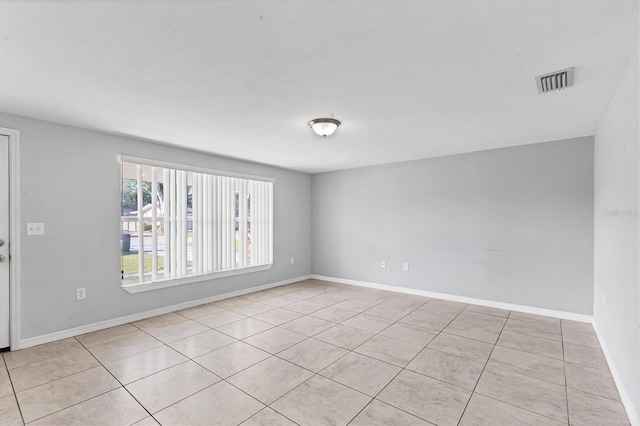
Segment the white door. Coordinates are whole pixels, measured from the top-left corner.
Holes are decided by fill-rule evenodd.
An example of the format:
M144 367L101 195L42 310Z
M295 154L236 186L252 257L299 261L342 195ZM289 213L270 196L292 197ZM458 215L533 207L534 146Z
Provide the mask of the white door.
M9 347L10 343L9 336L9 319L10 299L9 270L9 215L10 211L9 202L9 137L5 135L0 135L0 348Z

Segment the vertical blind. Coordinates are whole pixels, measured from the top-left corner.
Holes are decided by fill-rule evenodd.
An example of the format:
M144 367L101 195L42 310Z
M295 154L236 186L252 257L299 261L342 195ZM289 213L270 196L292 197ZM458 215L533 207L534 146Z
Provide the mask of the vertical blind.
M251 179L122 161L122 280L128 282L151 282L273 264L273 182L268 180Z

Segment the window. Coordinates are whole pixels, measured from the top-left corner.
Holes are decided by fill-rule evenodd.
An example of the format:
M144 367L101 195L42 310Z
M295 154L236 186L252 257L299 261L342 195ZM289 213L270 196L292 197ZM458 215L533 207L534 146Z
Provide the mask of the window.
M137 291L268 269L273 261L273 181L265 178L232 176L228 174L122 156L121 194L121 223L122 281L123 287Z

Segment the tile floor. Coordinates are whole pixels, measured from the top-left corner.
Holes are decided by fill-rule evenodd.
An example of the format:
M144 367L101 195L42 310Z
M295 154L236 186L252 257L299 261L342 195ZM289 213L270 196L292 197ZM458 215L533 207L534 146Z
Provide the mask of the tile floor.
M616 388L591 325L473 305L313 280L306 281L208 304L3 355L0 371L0 422L3 426L28 424L129 425L326 425L521 425L621 425L629 423Z

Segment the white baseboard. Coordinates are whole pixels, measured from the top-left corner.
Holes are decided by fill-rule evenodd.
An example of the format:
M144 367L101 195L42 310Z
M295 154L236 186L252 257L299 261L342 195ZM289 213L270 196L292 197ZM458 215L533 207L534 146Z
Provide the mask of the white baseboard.
M610 353L600 332L597 324L594 320L593 326L608 365L619 393L622 402L624 406L631 425L637 426L640 425L640 419L634 411L633 407L632 400L625 386L619 373L616 368Z
M590 316L519 305L505 303L446 294L395 286L311 274L277 282L262 285L174 305L85 325L19 340L19 347L11 349L13 350L22 349L116 326L200 305L292 283L311 278L347 284L436 298L497 308L548 316L584 322L593 322L593 318Z
M17 348L12 348L12 350L22 349L50 342L80 335L152 317L196 306L267 289L289 284L310 278L310 274L294 278L244 289L178 304L121 317L102 321L33 337L21 339Z
M315 279L378 289L441 299L484 306L527 313L547 316L576 321L583 322L593 323L593 316L567 312L514 304L506 303L474 298L434 292L403 287L340 278L324 276L313 274L310 277Z

